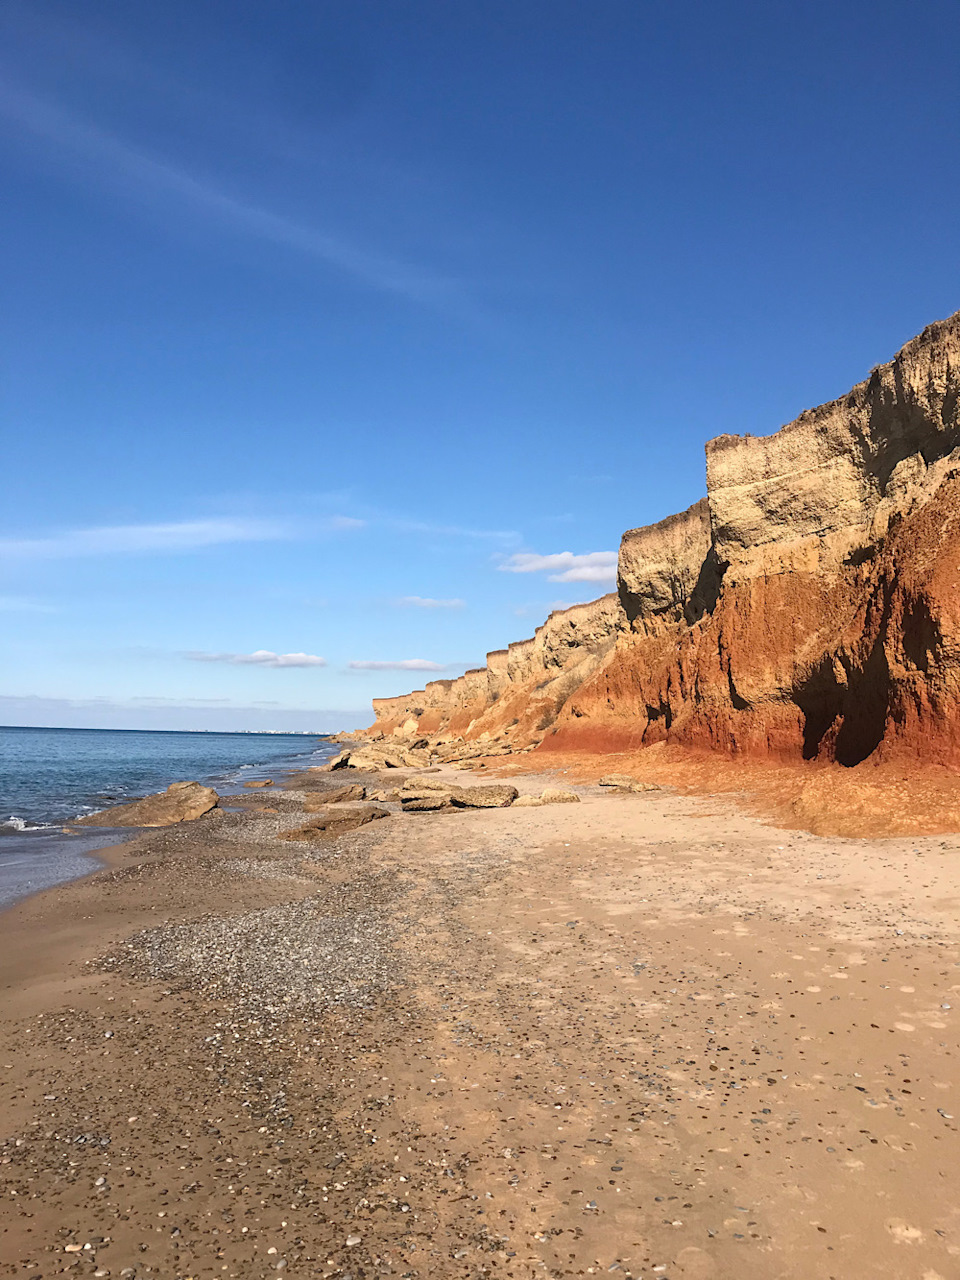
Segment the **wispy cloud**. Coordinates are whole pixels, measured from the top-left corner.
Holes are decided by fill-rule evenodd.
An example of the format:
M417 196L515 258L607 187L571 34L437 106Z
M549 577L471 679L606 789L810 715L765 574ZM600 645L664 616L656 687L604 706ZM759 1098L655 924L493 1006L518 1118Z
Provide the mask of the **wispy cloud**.
M258 703L244 705L222 700L147 698L112 699L101 697L71 699L57 697L0 695L0 723L7 725L65 726L140 729L282 731L326 733L345 728L357 728L371 721L369 707L345 710L274 706Z
M0 596L0 612L13 612L49 614L57 612L54 606L35 600L29 597L7 596Z
M616 581L617 572L617 551L580 554L565 552L543 555L532 553L519 553L512 556L498 568L502 571L520 573L546 572L550 582L592 582L603 583Z
M465 607L465 601L459 598L445 599L439 599L416 596L405 596L399 598L395 603L401 607L412 607L431 610L440 609L448 609L457 610Z
M288 527L275 521L241 518L213 518L169 523L97 527L70 531L40 538L0 538L0 556L12 559L54 559L118 554L177 553L220 544L273 540L291 536Z
M229 705L233 700L226 698L176 698L165 696L140 695L129 698L130 704L141 704L153 706L192 704L207 706Z
M259 650L248 654L189 651L184 655L189 659L203 662L224 663L234 665L252 665L273 668L293 668L324 667L328 665L326 659L320 656L303 653L293 653L281 654L266 650Z
M139 191L181 204L239 232L289 248L350 275L372 287L423 302L437 302L454 294L453 283L409 264L359 248L347 240L233 196L208 179L198 177L154 157L117 136L71 114L57 104L0 81L0 112L31 133L97 162L125 185L133 183Z
M364 661L356 660L348 662L349 668L355 670L362 670L385 671L389 670L408 671L422 671L439 672L454 669L460 669L464 664L441 664L423 659L408 659L391 661Z
M521 539L520 533L513 530L487 530L451 525L438 525L427 522L399 518L386 520L390 525L402 532L420 533L445 537L511 542L515 543Z

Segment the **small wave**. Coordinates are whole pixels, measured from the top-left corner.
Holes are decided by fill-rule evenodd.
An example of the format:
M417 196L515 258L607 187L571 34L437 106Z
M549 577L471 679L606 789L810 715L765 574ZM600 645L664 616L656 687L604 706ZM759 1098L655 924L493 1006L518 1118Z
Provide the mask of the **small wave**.
M50 824L39 822L32 822L22 818L17 815L10 815L8 819L0 821L0 828L6 828L15 832L55 830L55 826Z

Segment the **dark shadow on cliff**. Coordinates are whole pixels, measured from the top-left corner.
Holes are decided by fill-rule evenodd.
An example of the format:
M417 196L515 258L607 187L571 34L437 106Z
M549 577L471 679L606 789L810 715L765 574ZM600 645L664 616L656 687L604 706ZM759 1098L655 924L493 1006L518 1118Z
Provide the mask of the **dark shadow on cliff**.
M806 761L828 756L845 767L854 767L870 757L882 743L887 726L891 692L890 672L883 644L877 642L862 667L847 671L844 684L838 680L833 659L825 656L803 684L794 691L794 700L804 716L802 756Z

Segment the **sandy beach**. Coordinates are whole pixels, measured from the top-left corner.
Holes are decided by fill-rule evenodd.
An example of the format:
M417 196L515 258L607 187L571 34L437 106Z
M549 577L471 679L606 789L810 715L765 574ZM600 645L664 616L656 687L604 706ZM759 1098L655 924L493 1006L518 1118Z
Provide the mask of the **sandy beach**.
M307 792L339 785L335 776L311 771L202 817L107 850L103 871L28 899L0 916L0 1274L125 1276L552 1277L608 1274L637 1277L949 1280L960 1273L960 1226L957 1207L960 840L954 836L849 839L775 827L723 795L612 794L589 782L578 785L581 803L430 814L399 813L334 839L295 844L276 837L301 822ZM557 783L554 773L512 776L522 793Z

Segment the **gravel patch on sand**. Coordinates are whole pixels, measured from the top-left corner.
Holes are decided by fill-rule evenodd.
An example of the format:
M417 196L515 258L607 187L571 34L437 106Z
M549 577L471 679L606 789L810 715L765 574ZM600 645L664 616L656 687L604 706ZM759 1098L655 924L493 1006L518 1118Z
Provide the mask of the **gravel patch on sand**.
M396 976L396 959L383 915L375 909L330 914L328 905L309 899L225 918L211 915L187 924L170 924L138 932L100 962L103 969L123 969L138 976L194 987L211 999L226 999L249 1015L268 1020L314 1012L338 1005L368 1007Z
M277 860L264 858L239 858L226 860L220 865L226 874L241 875L262 880L292 880L311 884L310 878L300 874L292 859Z

